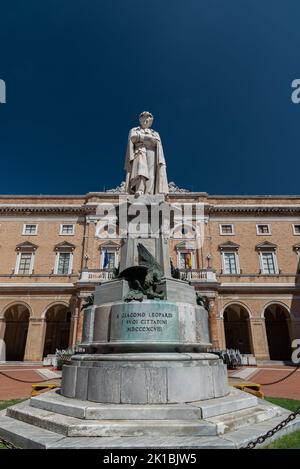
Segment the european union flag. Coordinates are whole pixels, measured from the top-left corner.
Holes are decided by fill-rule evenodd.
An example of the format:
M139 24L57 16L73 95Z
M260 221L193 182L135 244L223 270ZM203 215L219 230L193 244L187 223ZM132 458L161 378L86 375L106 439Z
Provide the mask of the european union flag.
M104 270L109 264L109 256L107 250L106 250L104 255L103 268Z

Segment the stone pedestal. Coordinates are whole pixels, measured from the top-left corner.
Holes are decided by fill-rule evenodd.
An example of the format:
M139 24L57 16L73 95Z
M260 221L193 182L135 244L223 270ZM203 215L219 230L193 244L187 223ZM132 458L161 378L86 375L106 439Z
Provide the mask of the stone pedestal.
M127 301L129 290L129 283L124 278L117 278L96 287L94 298L94 304L85 310L83 329L83 339L80 348L86 351L73 356L71 363L63 367L62 387L60 392L63 399L78 400L88 405L115 406L105 408L114 420L125 418L132 423L121 426L117 424L119 435L129 437L131 433L143 435L162 435L164 431L157 406L163 406L164 419L174 419L174 411L180 420L169 425L174 435L203 434L215 434L216 428L207 423L185 421L182 412L187 411L187 415L192 410L187 408L187 404L212 401L224 398L229 395L226 368L222 361L216 355L206 352L211 347L208 323L208 312L202 307L197 305L195 289L187 282L171 278L169 244L161 229L157 237L149 237L143 222L138 237L130 236L123 243L120 254L120 271L140 265L138 244L141 243L155 259L156 263L160 265L163 277L155 287L160 299L147 299L147 290L142 290L141 301ZM143 196L137 200L133 196L126 197L120 207L120 217L126 203L134 204L140 210L141 217L147 220L153 204L157 206L164 201L164 196ZM141 416L156 419L140 426L133 421ZM106 423L101 422L93 434L101 436ZM59 400L55 400L55 409L62 409L59 405ZM141 406L138 415L134 406ZM184 406L175 412L174 406ZM109 433L113 435L115 430L109 429ZM101 420L100 411L96 413Z
M187 351L194 352L207 350L210 346L207 319L207 311L202 307L193 305L189 303L182 303L171 301L146 300L142 302L134 301L127 303L122 301L103 304L99 306L91 306L86 310L83 332L83 341L80 348L85 348L89 352L129 352L133 351L140 352L172 352Z
M74 357L71 364L64 367L61 394L68 397L102 403L129 404L161 404L190 402L221 397L229 393L226 368L222 361L212 354L190 354L186 353L156 354L139 353L141 354L78 355Z
M63 396L101 403L136 404L180 403L211 399L224 396L228 393L226 373L223 363L217 356L205 352L211 347L208 324L208 312L202 307L197 305L195 289L187 282L172 278L170 274L170 263L169 240L165 233L166 217L170 210L163 195L156 194L137 197L125 195L119 206L120 230L124 224L122 220L128 222L129 235L124 241L120 251L120 277L97 286L94 295L94 304L85 310L82 342L79 348L86 353L73 356L71 364L63 368L63 382L61 392ZM157 270L160 281L155 281L155 293L159 299L147 299L147 289L140 288L142 301L125 301L129 296L130 283L122 277L122 271L142 265L146 268ZM143 245L153 258L140 259L138 244ZM156 226L147 223L154 216Z
M121 229L125 224L128 228L128 234L121 249L120 256L120 272L130 267L139 265L139 258L137 246L140 242L149 251L160 265L165 276L170 277L169 233L164 234L165 223L168 224L170 216L169 211L169 204L165 203L165 198L163 194L147 195L148 194L137 197L130 195L124 195L119 206L119 216Z
M136 266L139 264L138 260L138 252L137 245L140 243L144 245L149 252L157 259L163 270L165 276L171 276L170 269L169 244L168 238L159 237L150 239L145 237L140 237L138 238L128 238L124 243L121 250L120 269L121 272L127 268L127 267Z

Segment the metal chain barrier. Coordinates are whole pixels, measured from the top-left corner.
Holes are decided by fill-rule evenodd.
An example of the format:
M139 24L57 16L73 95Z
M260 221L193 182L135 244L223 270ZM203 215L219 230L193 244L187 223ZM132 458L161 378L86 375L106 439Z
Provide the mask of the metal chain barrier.
M296 365L294 369L293 369L291 373L284 377L279 379L272 382L266 383L258 383L262 386L267 386L279 383L287 379L291 376L300 368L300 364L298 365Z
M31 384L33 383L37 383L37 384L45 382L52 381L54 379L61 379L59 378L50 378L37 381L35 380L30 380L30 381L18 379L19 378L15 378L1 371L0 370L0 375L2 375L14 381Z
M259 436L257 439L252 441L248 443L246 447L239 448L242 449L253 449L259 444L260 444L264 443L266 439L270 438L275 434L282 429L290 422L294 420L297 416L298 415L300 415L300 407L298 407L295 412L290 413L288 417L281 422L275 427L263 435ZM287 379L292 375L299 369L300 365L296 365L292 372L290 373L286 376L275 381L267 383L258 383L262 386L267 386L279 383Z
M290 413L288 417L281 422L275 427L263 435L259 436L257 439L252 441L248 443L246 447L239 448L242 449L253 449L259 444L260 444L264 443L266 439L270 438L285 427L290 422L294 420L297 416L298 415L300 415L300 407L298 407L295 412Z
M1 371L0 370L0 375L2 375L14 381L31 384L33 383L37 383L37 384L51 381L51 379L47 379L36 381L31 381L23 380L10 376L5 373ZM8 449L17 449L17 447L11 443L0 437L0 443Z

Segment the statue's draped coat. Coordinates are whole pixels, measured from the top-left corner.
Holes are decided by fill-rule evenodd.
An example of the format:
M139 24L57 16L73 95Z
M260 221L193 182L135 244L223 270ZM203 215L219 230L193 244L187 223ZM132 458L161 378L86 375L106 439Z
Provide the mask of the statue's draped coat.
M143 129L138 127L133 129L129 132L127 149L125 161L126 181L126 192L130 194L134 193L134 188L138 179L143 176L147 181L149 178L149 174L147 160L147 152L149 149L143 141L143 135L144 137ZM166 164L164 156L163 149L160 137L158 133L152 130L151 131L151 136L155 137L156 145L150 149L155 151L156 160L155 161L155 171L154 194L158 194L160 193L165 194L169 192L166 171ZM139 141L136 145L132 141L132 135L138 135Z

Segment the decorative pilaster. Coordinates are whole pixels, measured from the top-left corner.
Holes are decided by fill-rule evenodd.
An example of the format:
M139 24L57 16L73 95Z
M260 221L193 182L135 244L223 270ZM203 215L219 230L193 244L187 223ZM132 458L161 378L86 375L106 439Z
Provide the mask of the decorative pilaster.
M45 340L46 328L46 323L45 318L30 318L26 344L24 360L27 361L39 361L43 359L44 344Z
M82 342L82 334L83 326L84 312L81 308L82 303L84 300L84 298L79 298L78 305L76 308L77 314L76 326L76 330L74 330L74 339L73 345L78 344Z
M218 331L217 310L217 299L215 298L208 298L208 302L209 324L210 337L212 344L213 348L219 348L220 344Z
M269 352L264 318L256 317L258 318L252 318L249 320L251 345L252 345L252 352L254 356L258 359L269 359Z
M4 340L6 326L6 322L4 317L2 318L0 318L0 340Z
M69 346L73 349L76 343L77 333L79 314L79 308L80 307L76 306L74 311L71 316L70 338L69 342Z

